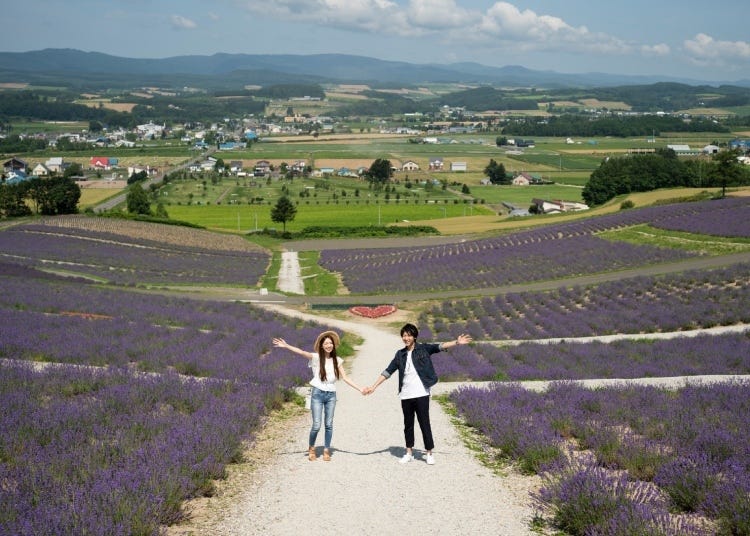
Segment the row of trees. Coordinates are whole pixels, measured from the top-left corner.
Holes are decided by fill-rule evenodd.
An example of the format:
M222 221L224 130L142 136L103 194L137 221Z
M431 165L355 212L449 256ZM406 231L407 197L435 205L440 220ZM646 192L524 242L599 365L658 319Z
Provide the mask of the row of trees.
M78 212L77 206L81 196L80 188L70 177L34 178L14 184L3 184L0 188L0 217L16 217L32 215L34 213L45 215L74 214Z
M619 195L674 187L722 187L746 185L750 184L750 171L737 160L738 153L734 151L725 151L715 154L711 160L693 159L680 159L672 149L662 149L653 154L635 155L606 159L592 174L582 193L583 200L590 206L600 205Z
M707 119L695 118L688 122L679 117L650 115L621 117L617 116L611 116L593 119L587 116L567 114L566 115L510 121L504 125L503 134L507 136L549 136L553 137L568 136L590 137L599 136L608 136L623 137L660 135L661 132L709 132L726 133L730 131L728 127Z

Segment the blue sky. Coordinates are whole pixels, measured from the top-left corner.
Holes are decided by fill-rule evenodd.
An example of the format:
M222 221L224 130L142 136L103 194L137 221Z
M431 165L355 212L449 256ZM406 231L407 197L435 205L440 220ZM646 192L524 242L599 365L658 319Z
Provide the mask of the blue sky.
M55 48L71 48L126 57L159 58L183 55L210 55L215 53L288 54L345 53L413 63L448 63L468 61L494 66L519 65L533 69L568 73L603 72L618 74L658 74L710 81L730 81L750 78L750 33L740 1L715 0L711 2L642 0L557 1L425 0L169 0L24 0L9 2L3 8L4 27L0 35L0 51L15 52Z

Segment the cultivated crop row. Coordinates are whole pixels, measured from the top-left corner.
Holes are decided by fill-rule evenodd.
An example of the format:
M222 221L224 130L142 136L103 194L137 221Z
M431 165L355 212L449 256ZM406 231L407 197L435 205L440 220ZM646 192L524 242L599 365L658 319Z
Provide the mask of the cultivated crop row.
M750 374L750 332L690 337L679 337L663 340L620 340L613 342L566 342L554 344L525 343L515 346L498 347L490 344L478 344L451 350L450 357L435 359L435 367L441 378L448 380L557 380L574 379L663 377L726 374Z
M545 280L621 269L682 259L692 255L685 252L649 246L609 242L596 237L595 233L646 223L662 227L675 220L685 229L689 229L692 221L698 231L701 220L710 219L723 222L747 221L750 214L750 198L728 198L720 200L676 204L621 211L614 214L580 220L491 238L467 241L449 245L361 250L326 250L321 253L320 265L331 271L341 273L346 287L354 293L415 292L493 287L517 283Z
M61 228L45 225L29 224L12 227L0 233L0 249L2 257L7 261L83 275L122 285L151 284L224 284L248 286L256 285L270 263L270 254L256 248L226 250L218 249L207 240L203 245L182 245L156 241L156 237L145 238L76 228Z
M670 536L750 533L750 383L742 382L702 386L686 386L675 391L637 385L592 390L559 381L542 394L511 384L496 384L486 389L465 387L450 395L465 421L479 430L501 457L515 461L522 470L543 475L545 484L535 497L555 528L570 534L655 534Z
M425 312L420 319L421 325L429 323L438 338L454 337L461 333L469 333L477 340L514 340L596 336L620 333L634 334L678 331L750 322L750 264L737 264L730 267L711 270L691 271L674 275L637 277L584 287L579 286L546 292L509 293L481 299L445 301Z

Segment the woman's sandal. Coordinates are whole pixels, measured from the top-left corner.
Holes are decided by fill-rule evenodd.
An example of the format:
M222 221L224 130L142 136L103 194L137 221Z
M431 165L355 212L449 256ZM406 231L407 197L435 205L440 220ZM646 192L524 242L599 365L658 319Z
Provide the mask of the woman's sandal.
M330 453L328 449L324 449L323 456L323 461L330 461L331 459Z
M316 459L315 447L309 447L308 453L308 457L310 461L315 461Z

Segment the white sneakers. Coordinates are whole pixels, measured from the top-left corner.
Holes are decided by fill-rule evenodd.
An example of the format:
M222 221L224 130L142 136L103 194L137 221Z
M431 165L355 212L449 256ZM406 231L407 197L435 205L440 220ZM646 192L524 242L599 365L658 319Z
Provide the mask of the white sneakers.
M408 463L414 460L414 455L407 453L400 458L399 463L404 464ZM429 465L434 465L435 461L434 457L431 453L427 453L425 459L426 463Z

